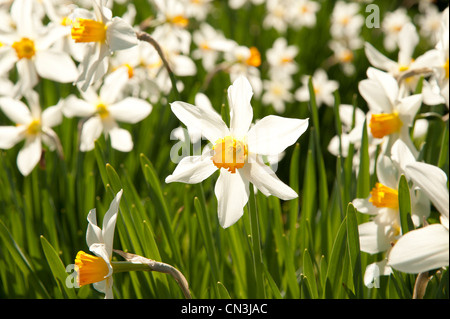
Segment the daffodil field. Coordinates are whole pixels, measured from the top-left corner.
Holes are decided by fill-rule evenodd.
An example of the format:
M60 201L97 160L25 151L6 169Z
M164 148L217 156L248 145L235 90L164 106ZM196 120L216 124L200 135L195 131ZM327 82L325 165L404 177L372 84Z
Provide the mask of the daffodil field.
M8 299L346 299L449 299L449 20L448 1L202 0L0 0L0 299Z

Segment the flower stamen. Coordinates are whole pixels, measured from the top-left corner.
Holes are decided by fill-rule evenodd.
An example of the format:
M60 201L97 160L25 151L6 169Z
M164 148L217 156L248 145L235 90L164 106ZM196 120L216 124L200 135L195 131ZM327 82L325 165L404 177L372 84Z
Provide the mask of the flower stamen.
M76 43L85 42L104 42L106 38L106 30L107 28L104 23L97 21L89 19L77 18L72 27L71 33L72 39L74 39Z
M403 124L400 119L397 113L382 113L380 114L372 114L369 125L372 135L376 138L382 138L385 136L399 131Z
M235 170L243 167L247 159L248 152L246 143L240 140L238 140L230 136L227 136L216 141L216 142L213 148L214 154L211 159L216 167L228 169L229 172L234 173L237 171Z
M12 44L12 48L14 48L19 59L25 58L30 59L35 55L35 48L34 41L28 38L23 38L19 41L17 41Z
M97 282L103 281L108 274L109 273L109 269L107 264L103 258L94 256L86 253L82 251L78 251L75 261L77 276L77 281L80 287L89 284Z
M388 187L380 183L377 183L370 193L371 197L369 200L373 205L379 208L381 207L398 208L398 194L397 190Z

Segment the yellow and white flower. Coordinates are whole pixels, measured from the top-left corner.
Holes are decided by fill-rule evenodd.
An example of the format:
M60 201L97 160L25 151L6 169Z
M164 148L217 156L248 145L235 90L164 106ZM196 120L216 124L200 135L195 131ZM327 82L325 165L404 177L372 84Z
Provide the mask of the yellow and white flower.
M416 187L423 191L440 213L440 223L432 224L410 231L400 238L391 250L388 260L388 264L395 269L409 273L419 273L443 267L448 267L449 263L449 192L447 186L447 176L443 170L436 166L427 163L415 162L406 166L406 173L413 182Z
M228 98L230 109L230 129L224 122L219 114L214 111L200 105L193 105L178 101L171 104L172 112L188 127L195 127L201 130L203 136L213 144L211 151L197 156L187 156L180 161L172 174L166 178L166 182L199 183L219 170L220 174L215 186L215 194L218 201L218 215L220 225L224 228L231 226L241 217L249 196L249 182L266 196L273 195L285 200L293 199L298 196L296 192L280 180L269 167L262 162L260 155L278 155L295 142L304 133L308 126L308 120L292 119L275 116L267 116L251 127L253 112L250 102L253 93L249 81L244 77L240 77L228 88Z
M104 0L94 0L93 5L94 13L83 9L75 9L70 16L72 23L71 37L77 43L86 44L86 49L84 57L79 66L79 75L75 82L80 85L81 90L85 91L90 85L103 77L107 71L108 63L107 57L114 51L130 48L138 43L136 34L132 26L119 17L112 17L112 11L104 6Z
M81 92L83 100L73 95L69 96L64 102L63 111L65 116L70 117L77 116L87 118L82 127L81 132L80 151L89 151L93 149L95 140L103 133L111 139L111 147L125 153L131 151L133 147L133 143L131 135L127 130L120 128L117 122L136 123L142 120L150 114L152 107L147 101L132 97L122 98L121 92L128 79L127 70L122 69L113 73L105 79L104 84L100 89L98 94L91 86L87 88L86 92Z
M42 154L42 141L52 150L58 148L59 144L59 140L57 135L51 128L60 124L62 120L61 106L57 105L49 107L42 112L39 103L39 97L36 92L31 91L26 94L27 101L29 108L22 101L7 97L0 97L0 108L8 118L16 124L15 126L0 126L0 149L9 149L21 141L25 139L25 144L19 152L17 158L17 165L20 172L25 176L29 175L33 169L39 162Z
M97 225L96 208L92 209L87 216L88 224L86 235L86 242L89 249L95 256L88 254L83 251L79 251L76 256L75 263L75 268L77 275L77 282L80 287L88 284L92 284L96 290L105 294L105 299L114 299L112 290L113 284L113 268L111 264L113 249L114 232L121 198L124 190L120 190L112 201L108 210L104 216L102 229Z

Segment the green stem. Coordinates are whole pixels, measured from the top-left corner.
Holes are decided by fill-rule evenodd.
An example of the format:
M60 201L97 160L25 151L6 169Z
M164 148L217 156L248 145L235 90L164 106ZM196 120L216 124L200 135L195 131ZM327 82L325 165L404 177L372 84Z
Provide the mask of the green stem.
M259 224L258 220L256 202L256 198L254 192L253 185L250 185L249 207L250 215L251 230L252 248L254 268L255 273L256 285L256 298L260 299L265 298L264 281L263 274L264 268L260 243L261 239L260 240Z

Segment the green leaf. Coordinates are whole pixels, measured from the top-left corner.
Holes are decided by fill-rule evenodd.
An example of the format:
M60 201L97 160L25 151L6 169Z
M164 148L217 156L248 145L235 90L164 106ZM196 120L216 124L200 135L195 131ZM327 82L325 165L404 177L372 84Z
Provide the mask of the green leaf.
M342 275L342 267L343 263L344 249L346 241L346 219L345 217L340 226L337 234L334 241L331 253L330 261L328 265L326 278L327 284L325 288L323 297L328 298L332 297L336 298L339 296L339 292L342 286L340 282Z
M63 294L67 295L70 299L76 299L77 296L73 287L67 287L66 282L68 274L64 265L59 256L53 247L44 236L40 236L41 244L46 258L51 270L52 275L57 283L59 288Z
M356 210L353 205L349 202L347 209L347 239L348 249L350 260L350 269L352 274L354 287L356 296L361 299L363 298L363 279L361 261L360 243L359 240L358 224L356 216Z
M178 244L175 240L176 237L174 235L171 222L171 218L160 184L159 180L152 164L144 154L140 154L141 166L144 176L151 191L150 195L157 210L161 214L159 214L162 225L167 239L170 247L174 255L174 259L179 266L179 268L182 268L182 261L180 249Z
M400 178L398 189L398 198L399 206L400 222L403 236L409 231L414 230L414 225L411 218L411 203L409 186L405 176L402 174Z
M318 288L316 282L314 268L311 258L311 257L307 249L305 249L303 255L303 270L304 274L308 279L309 290L311 294L314 299L318 299L319 297Z
M217 282L218 289L219 293L220 299L231 299L230 295L228 291L225 286L221 282Z
M22 272L23 276L34 289L37 295L46 298L51 298L42 282L40 280L38 275L19 246L17 244L9 231L2 221L0 219L0 238L3 242L4 246L8 250L12 257L16 266Z
M360 163L358 176L357 181L357 191L356 198L365 198L369 195L370 189L370 160L368 146L369 146L367 128L366 122L365 120L363 127L362 139L361 143L360 154Z

